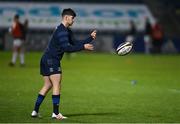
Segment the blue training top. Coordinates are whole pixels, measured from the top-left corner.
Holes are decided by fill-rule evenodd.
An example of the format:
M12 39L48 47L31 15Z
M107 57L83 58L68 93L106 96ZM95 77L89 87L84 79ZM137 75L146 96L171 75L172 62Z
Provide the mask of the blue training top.
M89 43L94 39L91 36L86 39L81 41L77 41L73 40L72 33L72 31L68 28L66 28L62 23L58 26L57 26L55 30L47 47L45 51L44 55L46 55L53 58L60 60L62 59L64 52L74 52L79 51L84 49L84 44Z

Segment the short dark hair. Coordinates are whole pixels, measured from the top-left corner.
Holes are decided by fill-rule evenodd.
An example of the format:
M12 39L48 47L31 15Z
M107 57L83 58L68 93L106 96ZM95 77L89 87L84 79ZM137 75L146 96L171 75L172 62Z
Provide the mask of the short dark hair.
M16 15L15 13L14 18L19 19L19 15L17 13Z
M76 15L75 11L70 8L66 8L68 9L64 9L62 12L62 17L66 15L70 15L74 17L76 17Z

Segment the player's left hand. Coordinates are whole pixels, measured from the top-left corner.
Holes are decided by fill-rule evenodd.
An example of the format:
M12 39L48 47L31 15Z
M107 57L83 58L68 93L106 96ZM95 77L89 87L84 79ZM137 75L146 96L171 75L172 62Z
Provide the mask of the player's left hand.
M91 33L91 37L94 39L96 39L96 35L97 31L95 30Z
M94 46L91 44L84 44L84 49L87 50L94 50Z

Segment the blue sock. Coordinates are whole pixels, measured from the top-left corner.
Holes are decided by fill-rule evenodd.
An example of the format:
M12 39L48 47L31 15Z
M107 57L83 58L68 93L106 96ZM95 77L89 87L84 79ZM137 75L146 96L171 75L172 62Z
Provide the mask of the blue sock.
M60 95L52 95L53 109L53 113L57 114L55 115L59 114L59 107L60 99Z
M39 94L36 101L34 109L37 113L39 112L39 108L45 97L46 96L44 96L40 94Z

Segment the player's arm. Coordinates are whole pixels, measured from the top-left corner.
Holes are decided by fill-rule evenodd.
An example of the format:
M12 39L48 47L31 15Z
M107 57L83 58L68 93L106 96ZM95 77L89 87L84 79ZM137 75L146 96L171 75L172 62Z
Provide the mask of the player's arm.
M68 40L69 40L68 35L63 35L65 36L58 37L58 41L60 46L60 49L64 51L65 52L74 52L84 50L84 49L89 50L93 50L93 45L89 44L76 44L74 45L70 44Z
M73 41L73 43L78 44L84 44L92 42L96 37L96 32L98 31L95 30L93 31L92 31L89 37L83 40L78 40L80 41L77 40ZM72 39L73 39L73 38L72 37Z
M13 22L11 27L9 27L8 31L12 36L13 34L13 30L15 29L16 25L16 24L17 23Z

